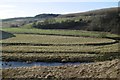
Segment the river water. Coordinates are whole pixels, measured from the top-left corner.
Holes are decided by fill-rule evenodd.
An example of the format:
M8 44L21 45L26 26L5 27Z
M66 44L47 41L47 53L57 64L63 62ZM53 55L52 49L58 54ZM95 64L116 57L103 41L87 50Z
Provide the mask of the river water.
M12 68L21 67L25 67L38 66L56 66L69 65L67 64L72 65L70 64L74 65L78 65L82 63L78 62L72 63L68 62L66 63L54 62L49 62L51 63L45 62L33 62L29 63L23 62L16 62L18 61L14 62L16 61L4 62L0 61L0 68Z

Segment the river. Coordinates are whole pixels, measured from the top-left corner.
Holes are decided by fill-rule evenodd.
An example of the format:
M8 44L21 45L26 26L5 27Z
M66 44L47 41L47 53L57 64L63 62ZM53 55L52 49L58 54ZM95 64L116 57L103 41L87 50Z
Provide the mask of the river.
M26 67L39 66L56 66L69 65L67 64L72 65L78 65L82 63L78 62L73 63L69 62L65 63L55 62L29 62L31 63L23 62L19 62L15 61L5 62L0 61L0 65L1 63L0 68L11 68L22 67Z

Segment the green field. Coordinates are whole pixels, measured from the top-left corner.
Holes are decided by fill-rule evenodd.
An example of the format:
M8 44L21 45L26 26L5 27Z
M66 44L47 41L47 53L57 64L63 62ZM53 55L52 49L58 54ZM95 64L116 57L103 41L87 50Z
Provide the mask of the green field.
M78 52L117 52L118 50L118 44L112 44L112 45L98 46L83 46L85 45L81 46L19 46L21 45L13 46L3 46L2 50L5 51L3 50L8 51L17 51L15 52L19 51L24 52L29 52L29 51L33 52L37 51L35 52L47 52L45 53L50 52L72 52L70 53L74 52L72 53L76 52L80 53Z
M74 62L91 61L97 61L106 60L110 59L119 58L119 53L118 44L119 46L118 40L113 39L116 37L118 37L118 35L102 32L98 32L74 30L50 30L34 29L30 29L12 28L4 28L3 31L9 32L14 34L14 37L13 37L6 39L1 40L1 41L3 45L2 49L3 55L2 54L3 60L4 61L17 61L15 60L22 61L34 61L53 62Z
M29 29L25 28L4 28L1 30L13 33L27 33L31 34L29 33L34 34L43 34L48 35L46 34L50 35L48 34L53 35L51 34L56 35L62 35L73 36L77 36L90 37L118 37L118 35L105 32L101 32L91 31L77 30L49 30L39 29L33 28Z
M4 43L42 43L51 44L49 43L54 44L80 44L95 43L104 43L109 42L113 42L115 41L111 39L99 38L84 37L74 37L62 36L58 36L44 35L40 35L26 34L15 34L16 37L8 39L1 41Z

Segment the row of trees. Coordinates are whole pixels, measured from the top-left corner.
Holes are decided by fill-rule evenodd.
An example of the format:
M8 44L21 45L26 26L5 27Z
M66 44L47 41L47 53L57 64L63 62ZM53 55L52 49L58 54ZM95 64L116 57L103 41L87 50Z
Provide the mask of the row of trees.
M72 20L68 19L70 20L67 20L59 22L54 19L46 19L45 21L41 22L37 22L33 23L33 27L37 28L46 29L74 29L79 28L83 26L87 25L86 22L81 19L77 20L79 21Z
M88 30L97 31L102 31L106 32L117 33L118 34L120 27L120 18L118 14L118 13L114 14L108 14L104 16L93 17L95 18L91 21L90 26L87 27Z
M51 19L52 18L47 19L42 22L35 22L33 23L33 27L43 29L80 29L94 31L102 31L107 32L116 33L118 34L120 27L120 18L118 13L112 13L110 14L109 12L109 14L98 16L93 16L91 20L89 21L80 19L76 21L76 20L69 19L59 22L61 21L55 21L57 20L53 18Z

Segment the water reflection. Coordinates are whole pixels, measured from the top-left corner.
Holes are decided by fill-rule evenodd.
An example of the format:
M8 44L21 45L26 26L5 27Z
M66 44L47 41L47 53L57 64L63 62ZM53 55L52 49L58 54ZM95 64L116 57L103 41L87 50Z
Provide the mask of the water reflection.
M75 65L74 64L78 65L76 64L80 64L80 62L73 63L67 62L69 63L65 63L53 62L49 63L45 62L33 62L29 63L25 62L19 62L12 61L8 62L0 62L1 65L0 68L8 68L13 67L11 68L20 67L25 67L38 66L59 66L64 65L71 64Z

